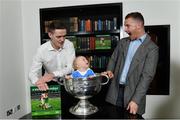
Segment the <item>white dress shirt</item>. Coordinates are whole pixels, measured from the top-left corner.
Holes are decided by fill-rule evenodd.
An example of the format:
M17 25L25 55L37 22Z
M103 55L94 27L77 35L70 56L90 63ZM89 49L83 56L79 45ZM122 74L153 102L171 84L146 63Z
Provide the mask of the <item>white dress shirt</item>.
M73 43L66 39L64 42L63 48L61 48L58 50L54 49L51 44L51 41L49 41L45 43L39 47L36 54L33 59L32 65L30 69L29 76L29 78L33 84L35 84L41 76L42 65L44 67L46 72L48 73L52 73L56 76L54 77L61 77L64 75L71 73L73 69L72 67L73 61L75 57L75 52L74 48Z

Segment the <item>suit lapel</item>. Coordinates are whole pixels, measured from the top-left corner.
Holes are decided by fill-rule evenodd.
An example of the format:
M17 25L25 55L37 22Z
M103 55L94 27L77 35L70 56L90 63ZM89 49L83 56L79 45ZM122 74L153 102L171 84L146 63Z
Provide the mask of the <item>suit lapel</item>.
M148 43L150 39L150 38L147 34L147 36L144 41L139 47L136 52L132 60L129 70L128 75L129 75L133 72L131 71L135 71L134 70L138 64L139 64L146 54L146 47L145 47Z
M125 44L124 44L123 48L124 52L123 50L123 55L124 61L125 61L127 54L130 42L130 39L127 39Z

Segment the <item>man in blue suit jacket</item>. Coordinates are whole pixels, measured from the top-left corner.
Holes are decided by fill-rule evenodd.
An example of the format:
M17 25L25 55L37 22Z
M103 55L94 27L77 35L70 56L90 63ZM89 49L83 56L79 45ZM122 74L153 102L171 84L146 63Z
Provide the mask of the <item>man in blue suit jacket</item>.
M141 13L137 12L133 12L128 14L125 18L124 27L125 25L125 30L129 35L129 37L124 38L120 40L112 55L107 68L107 71L103 73L108 74L108 76L113 79L112 80L107 94L106 101L118 106L126 108L130 113L135 114L139 114L141 115L145 113L146 93L151 82L152 81L156 71L156 65L157 67L159 53L158 51L159 49L157 45L151 40L150 36L146 33L145 34L144 25L144 19Z

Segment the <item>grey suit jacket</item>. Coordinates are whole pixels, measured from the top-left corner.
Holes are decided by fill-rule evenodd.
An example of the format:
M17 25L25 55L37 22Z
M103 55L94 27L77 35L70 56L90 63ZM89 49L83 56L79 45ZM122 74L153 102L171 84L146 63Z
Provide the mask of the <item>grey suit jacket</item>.
M138 105L138 111L137 113L141 115L145 113L146 95L146 93L151 82L152 81L156 71L156 67L158 62L159 49L157 45L153 42L151 40L149 35L147 35L145 39L141 45L140 45L135 54L133 58L128 72L127 77L126 83L124 91L124 107L127 107L128 103L132 100L136 102ZM119 41L119 42L112 55L108 65L107 70L111 70L114 74L114 78L112 80L107 94L106 101L116 105L118 95L119 83L119 78L121 74L125 62L126 54L127 56L128 47L130 42L130 38L124 38Z

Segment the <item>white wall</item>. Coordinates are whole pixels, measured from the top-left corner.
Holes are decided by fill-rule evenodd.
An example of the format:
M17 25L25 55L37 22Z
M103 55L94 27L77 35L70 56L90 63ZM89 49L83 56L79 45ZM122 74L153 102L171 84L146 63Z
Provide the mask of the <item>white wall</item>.
M24 103L26 94L25 92L24 69L23 47L22 35L22 26L21 5L21 1L19 0L12 0L14 1L6 0L1 0L1 6L0 4L1 9L0 20L1 18L0 24L1 22L0 33L1 31L0 52L1 50L0 73L1 77L0 78L0 100L0 118L18 118L18 116L22 116L25 112L26 111ZM8 117L6 117L6 111L18 105L22 106L21 107L21 110L17 111L16 113Z
M16 104L21 104L22 110L10 118L16 118L20 117L26 113L30 112L30 104L29 87L30 83L27 78L28 71L32 61L32 58L35 53L37 48L40 44L40 35L39 12L39 8L52 7L70 6L75 5L80 5L102 3L119 2L119 0L95 0L91 1L77 0L52 0L32 0L22 0L22 2L19 2L21 0L16 0L17 2L6 2L0 6L3 14L0 16L3 20L0 21L5 29L4 31L1 26L0 33L1 31L0 37L4 41L0 41L0 50L4 53L0 55L3 59L0 63L1 86L0 87L0 115L2 118L6 118L3 112ZM180 28L180 6L180 2L177 0L136 0L136 2L133 0L123 0L123 16L132 11L140 11L145 16L145 25L170 24L171 26L171 40L170 44L171 61L170 86L170 96L158 96L152 95L147 96L147 103L146 114L143 116L146 118L180 118L179 112L180 114L179 94L180 88L178 87L180 74L178 74L180 70L180 57L178 53L180 46L179 40L180 38L179 32ZM8 27L4 24L7 23Z
M2 44L0 44L0 78L0 83L2 83L2 68L1 70L2 66L2 59L1 61L2 55L2 51L1 47L2 49ZM2 42L2 33L1 35L2 27L2 19L0 19L0 39L0 43ZM2 17L2 1L0 0L0 18ZM0 105L1 107L2 100L0 96ZM2 84L0 84L0 89L2 86ZM1 91L0 94L2 94ZM1 116L1 112L0 114L0 116ZM1 108L0 110L1 111ZM1 117L0 117L0 118L1 118Z

